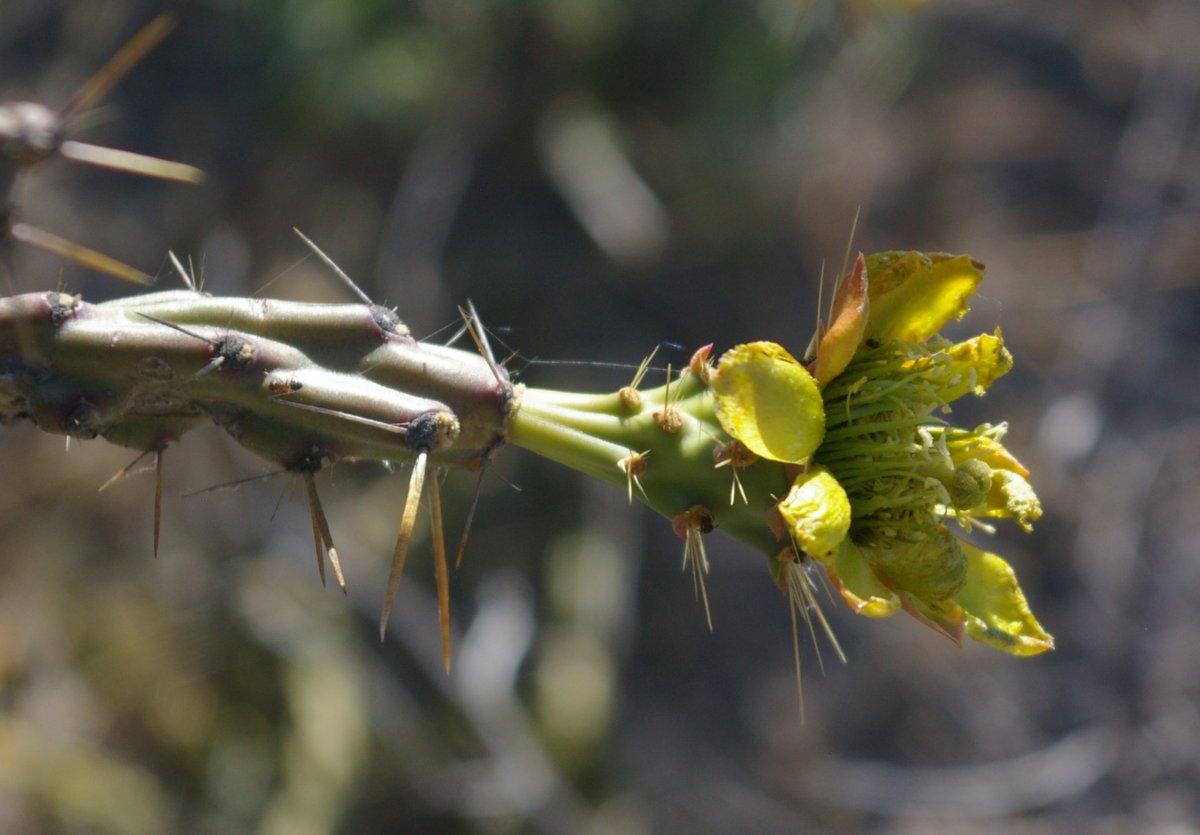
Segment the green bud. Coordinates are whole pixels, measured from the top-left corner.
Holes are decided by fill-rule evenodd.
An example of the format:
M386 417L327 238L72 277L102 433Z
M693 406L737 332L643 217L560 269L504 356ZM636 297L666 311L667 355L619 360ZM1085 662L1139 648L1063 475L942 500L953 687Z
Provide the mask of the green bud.
M954 470L949 487L952 504L955 509L965 511L980 505L985 499L993 483L993 471L986 463L978 459L970 459L963 462Z
M890 532L876 531L868 534L859 546L872 567L898 589L907 592L924 601L948 600L961 589L966 580L967 560L958 540L943 526L930 521L927 527Z

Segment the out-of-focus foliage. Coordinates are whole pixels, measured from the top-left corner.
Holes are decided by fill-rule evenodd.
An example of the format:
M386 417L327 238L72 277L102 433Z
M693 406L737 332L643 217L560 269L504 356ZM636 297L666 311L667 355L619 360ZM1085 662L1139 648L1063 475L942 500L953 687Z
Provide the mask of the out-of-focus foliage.
M1018 428L1004 441L1036 474L1045 512L1036 535L997 546L1021 568L1022 586L1059 649L1035 660L956 648L921 629L835 619L850 665L806 666L807 724L796 721L787 605L761 606L771 583L741 548L709 536L711 635L678 566L678 540L612 490L585 486L512 453L488 477L464 565L453 579L458 649L453 677L441 674L430 562L418 541L387 644L372 639L405 479L345 466L321 482L351 589L347 598L316 583L303 490L283 476L185 498L182 494L263 472L214 434L169 454L162 553L150 558L152 478L94 492L129 457L94 443L70 448L25 429L0 433L0 831L334 831L765 832L938 830L972 832L1182 829L1198 818L1200 629L1194 602L1200 438L1194 421L1200 149L1197 134L1199 8L1186 0L926 4L587 0L231 3L181 2L179 29L108 97L86 139L204 166L211 181L200 191L48 163L23 179L14 197L21 216L154 273L168 247L192 258L212 291L343 298L290 233L297 225L422 337L455 320L453 304L470 296L501 338L529 356L635 363L660 339L687 347L656 358L680 368L695 346L795 332L798 357L816 318L817 272L837 273L856 211L858 248L969 251L989 265L972 327L1001 325L1018 362L984 404ZM14 2L0 5L0 96L60 105L157 7L156 3ZM127 291L46 257L17 250L12 285L21 292L64 285L94 301ZM540 386L621 387L634 370L534 365L510 364ZM474 482L453 472L445 485L449 525L461 526Z

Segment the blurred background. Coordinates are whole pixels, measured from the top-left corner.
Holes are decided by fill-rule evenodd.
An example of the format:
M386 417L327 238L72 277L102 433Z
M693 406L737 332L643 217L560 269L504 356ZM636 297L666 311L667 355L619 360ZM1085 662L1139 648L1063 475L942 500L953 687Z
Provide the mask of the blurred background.
M1200 831L1200 398L1195 365L1200 342L1200 6L1189 0L1096 0L1087 4L751 0L423 0L389 2L193 0L174 4L179 28L75 128L81 139L200 165L210 179L194 189L53 161L23 175L14 196L19 218L136 265L175 287L165 251L190 259L210 292L333 301L349 299L290 231L302 228L378 302L395 307L417 335L438 338L467 298L518 356L509 365L528 384L586 390L619 388L654 345L677 368L697 346L770 338L802 352L816 320L818 275L838 270L859 213L854 248L967 251L990 272L959 335L1003 328L1017 367L982 400L955 405L959 424L1010 421L1009 447L1031 468L1047 512L1030 538L1002 527L994 544L1010 561L1058 650L1029 660L951 643L904 617L877 623L827 606L850 663L804 657L806 722L797 717L788 610L756 553L709 536L711 635L668 525L611 490L509 449L486 478L464 565L452 578L456 657L452 676L441 673L428 542L415 546L386 644L374 632L407 478L370 465L339 465L318 479L351 592L318 585L303 489L286 475L193 495L211 486L270 472L212 428L168 450L162 552L151 557L152 476L96 491L133 454L98 442L70 444L22 425L0 431L0 832L905 833L1183 833ZM163 4L139 1L0 0L0 97L60 105ZM134 291L65 262L18 248L10 293L62 286L95 302ZM451 472L446 484L449 530L460 531L475 483L471 474Z

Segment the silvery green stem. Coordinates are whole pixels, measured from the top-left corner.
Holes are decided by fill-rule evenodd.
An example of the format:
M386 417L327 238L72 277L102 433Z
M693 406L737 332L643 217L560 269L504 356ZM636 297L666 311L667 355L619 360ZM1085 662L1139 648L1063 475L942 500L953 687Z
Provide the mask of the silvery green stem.
M426 449L434 462L475 466L503 441L505 421L513 403L513 388L505 373L473 352L417 343L391 311L371 305L327 305L240 298L216 298L179 290L92 305L61 293L28 294L0 300L0 421L30 419L47 431L86 437L101 436L139 449L159 449L192 427L212 420L254 452L286 468L315 468L322 460L353 459L394 460Z

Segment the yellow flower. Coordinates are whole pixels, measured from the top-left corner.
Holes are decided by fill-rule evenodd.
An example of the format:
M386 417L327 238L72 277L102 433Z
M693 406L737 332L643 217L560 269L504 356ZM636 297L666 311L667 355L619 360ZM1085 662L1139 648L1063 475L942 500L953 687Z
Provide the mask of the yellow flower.
M949 320L961 318L982 276L982 265L965 256L896 252L859 258L836 292L829 327L819 329L804 364L774 343L740 344L722 356L708 378L721 428L762 458L791 465L796 479L775 508L797 552L820 563L847 604L858 614L883 618L902 609L956 640L967 636L1012 654L1030 654L1050 649L1054 642L1032 615L1009 565L957 537L951 527L967 532L986 518L1012 518L1027 532L1042 512L1025 470L1001 443L1005 425L955 428L942 417L954 400L968 393L979 395L1013 366L999 330L952 345L937 334Z

